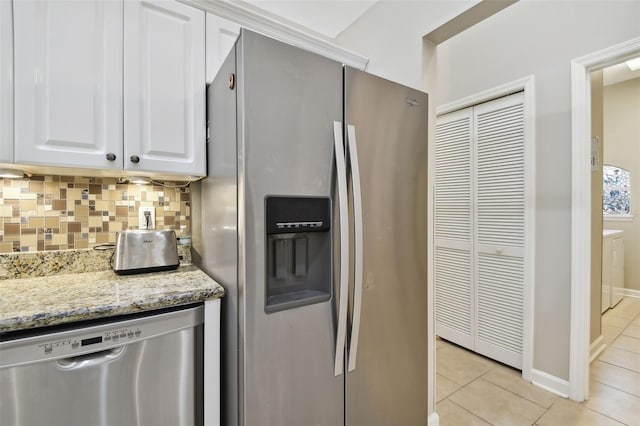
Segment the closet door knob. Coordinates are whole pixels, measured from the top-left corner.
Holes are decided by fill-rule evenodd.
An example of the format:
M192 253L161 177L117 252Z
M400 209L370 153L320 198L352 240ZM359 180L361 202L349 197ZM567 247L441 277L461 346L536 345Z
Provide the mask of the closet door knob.
M139 156L135 155L131 155L133 156L130 156L130 161L135 164L139 163L140 159Z
M107 153L106 155L106 159L109 161L115 161L117 157L116 156L114 153Z

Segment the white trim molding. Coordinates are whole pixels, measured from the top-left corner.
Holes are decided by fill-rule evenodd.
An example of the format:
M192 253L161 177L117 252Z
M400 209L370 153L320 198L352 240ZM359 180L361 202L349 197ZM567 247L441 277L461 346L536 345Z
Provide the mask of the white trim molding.
M438 414L435 412L428 416L428 426L439 426L439 418Z
M591 114L590 106L591 100L590 75L592 71L625 61L640 53L640 37L576 59L571 62L572 153L572 160L571 267L571 303L569 397L576 401L583 401L588 398L590 320L591 246L591 146L590 136Z
M639 298L640 300L640 290L639 290L624 288L623 291L623 295L624 297Z
M633 222L634 220L634 215L630 214L621 215L607 214L603 214L603 221L606 222Z
M428 240L427 248L428 252L427 265L428 269L427 284L427 304L428 308L427 323L427 337L428 341L427 368L428 377L427 390L427 412L430 413L428 422L429 426L438 426L439 420L435 410L436 400L436 361L437 353L436 348L435 317L434 262L434 223L435 219L434 210L435 189L434 185L430 185L428 193ZM429 151L428 160L428 172L429 182L435 182L435 154ZM435 151L435 144L431 143L427 149Z
M221 393L220 388L220 322L221 303L220 299L206 300L204 306L204 374L204 400L207 401L204 408L204 424L207 426L220 426L221 409L220 404Z
M524 279L523 332L523 345L522 376L524 380L532 382L534 337L534 299L535 277L535 169L535 119L536 115L535 94L535 79L533 75L483 91L462 99L437 107L436 112L438 116L515 93L524 91L525 148L525 219Z
M591 343L590 347L589 362L591 363L598 356L602 353L607 346L604 341L604 336L600 335L595 341Z
M237 23L251 30L330 58L359 69L366 69L369 59L363 56L337 45L334 40L294 23L262 10L246 2L239 0L177 0L183 3L193 6L220 17Z
M556 394L567 399L569 391L569 382L547 373L539 370L532 370L532 383L537 386Z
M534 98L534 85L535 77L532 75L502 85L491 88L476 94L436 107L436 115L441 115L472 106L515 93L521 91L525 90L525 112L526 110L528 97L532 102Z

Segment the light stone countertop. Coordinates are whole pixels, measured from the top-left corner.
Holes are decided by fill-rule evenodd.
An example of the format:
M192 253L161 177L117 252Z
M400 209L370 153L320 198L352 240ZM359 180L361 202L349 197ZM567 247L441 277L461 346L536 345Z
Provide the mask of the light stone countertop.
M151 310L220 298L224 295L224 288L195 266L182 266L178 270L130 275L118 275L111 270L94 272L64 274L40 277L2 280L0 284L0 333L61 324L77 321L107 317Z

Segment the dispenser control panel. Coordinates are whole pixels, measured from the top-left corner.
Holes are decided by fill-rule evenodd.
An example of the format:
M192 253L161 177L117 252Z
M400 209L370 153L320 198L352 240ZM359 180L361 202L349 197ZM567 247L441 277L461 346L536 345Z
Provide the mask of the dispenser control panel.
M307 229L322 228L324 224L322 221L316 221L314 222L277 222L276 227L281 230L292 230Z
M298 197L268 196L265 201L266 207L266 222L267 234L287 233L296 232L317 232L328 231L330 228L331 203L329 197Z

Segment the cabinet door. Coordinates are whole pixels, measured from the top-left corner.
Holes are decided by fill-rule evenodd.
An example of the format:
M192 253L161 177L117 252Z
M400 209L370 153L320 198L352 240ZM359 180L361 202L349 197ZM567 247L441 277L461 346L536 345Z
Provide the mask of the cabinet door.
M0 1L0 162L13 162L13 40L12 17L12 3L9 1Z
M129 0L124 2L124 78L125 170L156 172L205 176L205 12L174 1Z
M474 190L476 207L475 224L476 248L475 252L476 330L475 351L516 368L522 368L524 289L525 207L525 176L524 97L522 92L474 106L475 164Z
M435 313L436 335L470 349L474 348L473 338L474 306L472 255L473 236L472 163L473 132L472 109L468 108L439 117L436 123L435 186Z
M49 0L45 1L13 1L15 37L15 160L20 163L45 165L121 169L122 161L122 3L113 1L82 1ZM106 158L109 152L118 158L114 161Z
M612 240L611 275L611 302L610 306L613 308L617 303L621 301L624 294L624 237L617 237Z
M612 238L609 236L604 236L603 240L602 255L602 295L601 312L606 311L611 305L612 264L612 253L613 249L612 244Z
M225 58L233 47L240 32L240 25L234 22L229 21L209 13L207 13L206 18L206 81L209 82L213 81Z

